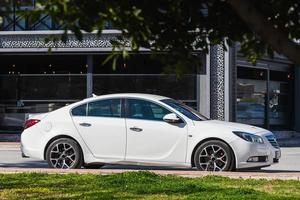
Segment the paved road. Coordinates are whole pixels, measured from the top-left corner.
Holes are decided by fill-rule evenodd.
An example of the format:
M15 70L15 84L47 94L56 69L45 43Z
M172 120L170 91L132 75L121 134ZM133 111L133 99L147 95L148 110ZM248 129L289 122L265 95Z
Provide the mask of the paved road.
M282 157L281 158L278 164L276 164L266 168L264 168L264 170L268 170L277 171L275 170L282 171L295 171L300 172L300 147L288 147L284 148L281 148Z
M8 149L2 148L0 151L0 167L11 168L48 168L47 162L29 158L22 158L19 150L15 149ZM263 171L270 172L286 172L291 171L296 172L300 172L300 148L282 148L282 157L279 164L264 168ZM154 169L158 169L166 170L164 169L175 170L192 170L190 169L177 168L163 167L146 167L125 165L108 165L103 168L110 169Z

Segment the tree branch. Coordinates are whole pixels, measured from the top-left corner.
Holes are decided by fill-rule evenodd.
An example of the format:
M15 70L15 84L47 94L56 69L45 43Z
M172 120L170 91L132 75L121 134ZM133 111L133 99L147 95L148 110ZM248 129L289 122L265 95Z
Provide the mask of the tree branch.
M288 38L288 35L278 28L274 28L274 26L267 20L265 16L260 13L253 5L251 1L245 0L228 0L229 3L241 18L249 27L249 28L255 32L277 52L283 54L296 64L300 65L300 45L294 42Z

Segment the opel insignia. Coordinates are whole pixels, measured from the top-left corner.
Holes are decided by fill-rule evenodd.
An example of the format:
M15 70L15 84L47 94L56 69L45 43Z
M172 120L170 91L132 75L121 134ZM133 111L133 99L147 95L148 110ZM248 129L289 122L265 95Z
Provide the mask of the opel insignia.
M167 97L147 94L114 94L91 97L48 113L33 116L27 120L21 138L21 148L23 157L29 157L46 160L50 167L67 169L72 168L99 168L106 164L132 164L161 166L195 167L200 170L217 171L227 171L245 168L259 168L271 165L278 162L281 155L280 149L273 134L267 130L253 126L208 119L193 109L177 101Z

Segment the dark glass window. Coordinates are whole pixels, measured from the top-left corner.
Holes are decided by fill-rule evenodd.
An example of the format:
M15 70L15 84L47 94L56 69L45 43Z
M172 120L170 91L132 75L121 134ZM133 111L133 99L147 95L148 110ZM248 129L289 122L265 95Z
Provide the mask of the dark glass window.
M236 104L237 102L236 109L236 121L242 123L254 125L264 127L266 127L266 121L267 89L267 70L263 69L242 67L237 67L237 95Z
M293 109L293 103L292 74L289 72L276 71L270 70L269 94L269 125L272 130L283 130L289 128L291 125Z
M256 80L266 80L267 76L267 71L265 69L253 68L242 67L238 67L237 73L237 77L241 79Z
M107 117L121 117L121 100L119 99L112 99L108 100L102 100L88 103L88 116Z
M236 121L239 122L264 127L273 130L285 130L290 128L292 124L293 102L294 95L293 94L293 75L291 71L279 71L271 70L272 66L270 64L270 69L261 69L250 67L237 67L237 78ZM269 81L266 77L269 72Z
M170 106L184 115L192 120L199 121L203 120L207 120L209 119L202 115L198 112L190 107L187 106L179 102L172 99L163 99L165 100L160 100Z
M163 117L167 114L171 113L170 111L158 105L151 102L142 100L134 99L128 99L128 111L127 116L128 118L141 119L152 120L163 121Z
M84 105L81 105L77 107L72 110L72 115L75 116L86 116L86 112L87 104L82 104Z

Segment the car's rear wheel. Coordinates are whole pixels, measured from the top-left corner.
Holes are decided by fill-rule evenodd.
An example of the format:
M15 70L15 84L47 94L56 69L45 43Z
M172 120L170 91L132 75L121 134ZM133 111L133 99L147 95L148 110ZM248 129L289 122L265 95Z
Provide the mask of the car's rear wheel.
M67 138L61 138L52 142L48 147L46 153L46 159L48 163L51 168L70 169L79 168L82 166L83 160L82 153L80 148L78 144L74 140Z
M221 141L217 140L211 140L205 142L198 147L194 155L194 163L198 170L207 171L230 171L234 169L234 159L233 154L229 146L225 143Z

